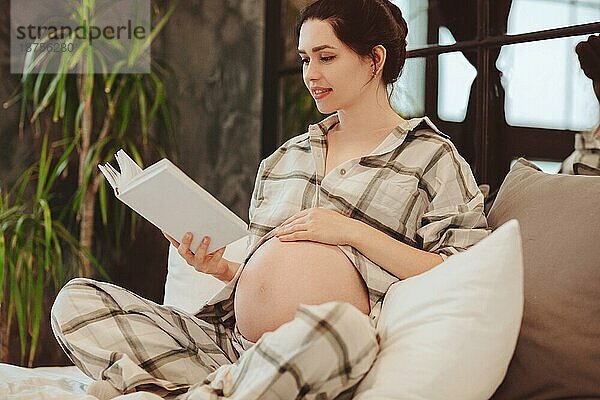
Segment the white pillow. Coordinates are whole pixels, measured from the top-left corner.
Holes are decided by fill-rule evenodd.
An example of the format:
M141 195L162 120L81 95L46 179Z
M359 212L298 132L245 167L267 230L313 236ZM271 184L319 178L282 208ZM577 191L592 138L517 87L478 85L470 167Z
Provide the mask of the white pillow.
M210 275L201 273L197 271L186 262L179 254L177 250L174 246L170 245L169 250L168 267L163 304L174 306L190 313L195 313L222 288L224 287L224 283ZM247 236L227 246L224 255L226 259L236 262L242 262L245 255L247 240Z
M521 240L518 221L510 220L467 251L452 256L430 271L392 285L385 299L378 324L381 349L376 362L358 388L355 399L450 400L482 400L490 397L502 381L515 348L523 311L523 270Z

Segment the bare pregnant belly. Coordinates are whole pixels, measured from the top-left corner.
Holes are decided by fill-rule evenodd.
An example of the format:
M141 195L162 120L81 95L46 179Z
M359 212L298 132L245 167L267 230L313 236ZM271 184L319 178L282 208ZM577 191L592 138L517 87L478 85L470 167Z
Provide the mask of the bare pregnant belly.
M337 246L307 241L282 242L275 238L271 238L256 250L246 264L238 281L235 296L235 314L240 333L249 340L255 342L266 332L275 330L281 325L293 319L298 304L320 304L332 301L341 301L350 303L366 314L370 312L367 288L362 278L354 266Z

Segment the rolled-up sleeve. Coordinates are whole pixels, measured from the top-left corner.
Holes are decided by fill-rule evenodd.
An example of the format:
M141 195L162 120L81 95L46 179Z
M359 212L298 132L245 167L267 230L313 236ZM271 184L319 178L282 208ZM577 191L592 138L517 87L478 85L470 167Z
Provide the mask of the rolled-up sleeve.
M438 254L444 259L452 255L465 250L487 236L490 232L484 212L484 198L476 183L469 165L459 154L452 143L445 143L440 149L437 155L427 167L423 175L424 185L427 189L428 205L420 220L421 224L416 233L422 241L424 250Z
M246 255L253 248L256 243L268 230L261 224L257 223L256 218L257 211L263 199L262 189L263 185L263 175L265 167L265 160L262 160L259 166L256 177L252 195L250 200L249 211L249 220L248 239L246 251Z

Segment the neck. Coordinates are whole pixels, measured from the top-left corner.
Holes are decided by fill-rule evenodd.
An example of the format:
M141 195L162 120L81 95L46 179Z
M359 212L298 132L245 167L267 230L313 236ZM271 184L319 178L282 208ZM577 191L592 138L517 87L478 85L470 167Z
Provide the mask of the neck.
M378 134L388 133L395 127L400 124L403 120L392 108L387 97L387 92L383 84L376 90L371 90L371 92L361 96L361 100L354 103L349 107L338 110L339 124L338 130L344 132L348 135L364 136L370 134Z

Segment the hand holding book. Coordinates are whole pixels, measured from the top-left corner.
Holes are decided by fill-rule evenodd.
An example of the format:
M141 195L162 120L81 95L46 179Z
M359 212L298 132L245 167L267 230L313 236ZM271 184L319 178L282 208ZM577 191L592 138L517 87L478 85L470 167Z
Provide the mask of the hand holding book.
M210 237L205 236L198 247L194 252L190 251L190 246L193 236L190 232L186 233L180 243L163 231L163 235L170 241L173 246L177 248L179 253L186 262L200 272L212 275L221 281L228 282L232 279L241 264L230 261L222 257L225 251L225 246L211 253L207 253L208 246L210 242Z
M206 250L210 253L246 236L248 227L245 222L196 183L166 158L142 170L123 150L118 150L116 157L120 172L107 163L98 167L114 189L116 197L172 238L182 238L187 231L194 234L188 248L197 249L203 236L210 236L211 240Z

